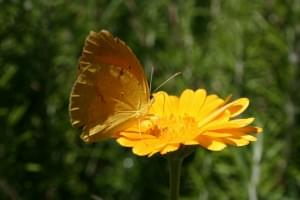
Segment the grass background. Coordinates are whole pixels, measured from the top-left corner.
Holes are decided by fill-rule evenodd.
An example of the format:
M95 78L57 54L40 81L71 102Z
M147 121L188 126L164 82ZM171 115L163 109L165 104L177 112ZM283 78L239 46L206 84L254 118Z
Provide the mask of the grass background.
M80 132L71 127L68 116L68 98L72 84L75 79L77 64L85 38L90 30L107 29L125 41L132 48L143 65L148 76L154 66L153 88L180 70L183 74L161 88L169 93L178 94L185 88L205 88L211 93L216 93L223 97L233 93L233 98L244 96L251 98L251 106L244 115L257 117L255 124L264 127L264 133L260 135L258 141L246 147L240 148L231 147L221 152L210 152L201 148L185 161L183 170L181 194L183 200L221 200L244 199L289 200L300 199L300 135L299 94L300 78L299 64L300 46L300 0L254 0L250 1L234 0L217 0L205 1L189 0L181 1L155 0L151 1L91 0L84 1L76 0L0 0L0 186L0 199L101 199L105 200L118 199L168 199L168 172L166 162L162 157L155 156L150 159L135 156L127 149L122 148L113 141L107 141L91 145L84 144L79 137Z

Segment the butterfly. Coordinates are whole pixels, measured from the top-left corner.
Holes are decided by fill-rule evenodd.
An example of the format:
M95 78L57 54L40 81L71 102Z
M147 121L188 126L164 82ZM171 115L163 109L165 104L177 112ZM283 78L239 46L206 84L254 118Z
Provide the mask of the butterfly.
M119 132L137 122L137 120L146 115L150 105L150 96L148 83L143 69L139 61L131 49L121 40L115 37L109 32L104 29L99 32L91 31L86 39L79 62L77 78L73 86L70 96L69 110L71 123L74 127L82 128L81 138L87 142L93 142L114 136Z

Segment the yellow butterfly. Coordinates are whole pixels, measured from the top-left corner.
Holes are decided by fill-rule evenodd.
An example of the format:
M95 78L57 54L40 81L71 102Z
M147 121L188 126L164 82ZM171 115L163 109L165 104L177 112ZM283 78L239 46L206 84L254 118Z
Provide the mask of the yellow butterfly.
M79 73L71 91L69 109L72 126L82 128L81 138L87 142L92 142L114 136L115 134L134 123L147 113L150 103L150 94L146 76L141 65L132 50L122 41L118 38L114 38L107 30L101 30L99 33L91 31L86 39L82 54L79 63Z

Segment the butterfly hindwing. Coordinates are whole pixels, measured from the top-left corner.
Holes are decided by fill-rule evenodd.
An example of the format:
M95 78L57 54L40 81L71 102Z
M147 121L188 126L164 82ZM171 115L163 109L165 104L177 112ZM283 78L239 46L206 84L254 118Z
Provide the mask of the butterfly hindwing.
M112 65L101 66L97 65L90 65L81 73L80 73L73 87L70 100L70 113L73 126L83 128L82 138L87 141L93 141L111 136L123 127L125 122L126 123L135 119L136 114L146 102L142 102L145 97L143 95L143 87L133 74L129 71L123 70L123 68Z

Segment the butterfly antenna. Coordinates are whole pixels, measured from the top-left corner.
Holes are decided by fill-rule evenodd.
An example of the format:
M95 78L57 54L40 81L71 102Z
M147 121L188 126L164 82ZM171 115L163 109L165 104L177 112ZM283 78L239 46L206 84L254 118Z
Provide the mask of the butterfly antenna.
M152 65L151 69L150 82L150 87L149 85L150 93L152 88L152 83L154 71L154 67Z
M154 91L155 92L168 82L173 79L177 76L181 74L181 72L178 72L176 73L171 76L157 87Z

